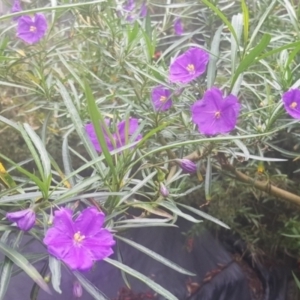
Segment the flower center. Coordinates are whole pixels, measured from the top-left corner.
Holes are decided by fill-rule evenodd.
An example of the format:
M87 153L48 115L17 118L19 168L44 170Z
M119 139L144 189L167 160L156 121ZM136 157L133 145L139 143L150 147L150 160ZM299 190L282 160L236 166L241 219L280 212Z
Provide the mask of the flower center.
M195 68L193 64L188 64L187 68L186 66L187 71L191 74L195 74Z
M75 243L75 244L79 245L77 244L81 244L82 240L86 239L85 238L85 236L83 235L81 235L80 231L79 231L75 233L73 237L73 239Z
M297 102L293 101L295 102L293 102L290 104L290 108L295 109L297 106Z
M167 98L165 96L161 96L159 100L161 102L165 102Z
M222 112L218 111L216 112L215 113L215 118L218 119L221 117L221 113Z
M36 32L37 28L34 26L30 26L29 31L32 32Z

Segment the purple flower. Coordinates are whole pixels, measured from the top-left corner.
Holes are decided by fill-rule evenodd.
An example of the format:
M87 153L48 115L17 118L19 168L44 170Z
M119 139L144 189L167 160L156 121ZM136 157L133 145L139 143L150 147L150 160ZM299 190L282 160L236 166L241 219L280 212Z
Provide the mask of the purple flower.
M169 73L169 80L172 82L188 83L196 78L205 72L206 68L209 58L209 54L205 51L201 49L197 48L191 48L171 62Z
M141 18L145 18L147 15L147 7L146 2L143 2L141 6L140 12L140 16Z
M113 253L112 247L115 243L113 236L108 230L102 228L105 216L103 213L97 211L97 209L93 207L89 207L82 211L78 216L74 222L72 218L72 210L64 208L55 211L54 226L47 230L43 243L47 245L47 249L50 254L66 263L72 270L77 270L86 271L91 269L94 261L103 259L109 256Z
M172 105L172 99L170 98L171 94L170 90L160 85L161 86L156 86L152 91L152 101L154 105L155 110L160 111L165 111L169 109Z
M225 98L222 97L222 93L217 87L213 87L206 91L202 99L195 102L191 109L193 122L198 125L198 129L202 134L209 135L214 135L229 132L235 128L236 123L240 108L237 97L230 95Z
M160 183L160 194L164 197L168 197L169 193L169 191L166 186L162 183Z
M14 1L11 11L12 13L16 13L22 11L22 9L21 5L20 0L14 0ZM21 17L20 16L18 17L13 17L13 20L17 20Z
M45 16L42 14L35 14L33 18L27 15L23 16L18 19L17 34L18 37L29 44L33 44L36 43L41 40L44 36L46 32L47 28L47 22Z
M35 212L31 209L27 209L23 210L15 212L7 213L6 216L7 219L12 222L16 222L18 227L22 230L27 231L29 231L35 224L36 217Z
M133 10L135 7L135 1L133 0L127 0L127 1L123 6L123 10L129 12L133 11Z
M83 292L82 288L82 284L81 286L80 282L76 281L73 284L73 294L75 298L81 298Z
M115 149L119 148L125 145L128 141L130 137L131 136L135 133L138 127L138 120L134 118L131 118L127 121L123 121L117 124L117 128L116 132L112 134L112 137L115 143L115 147L114 145L110 139L108 134L104 128L102 128L102 129L108 149L111 151ZM97 152L102 152L102 150L97 138L97 137L93 124L90 123L85 125L85 129L87 134L95 148ZM138 134L135 140L135 141L139 141L142 137L142 135ZM107 126L109 125L109 121L105 120Z
M284 107L287 113L292 117L296 119L300 119L300 90L298 89L291 89L283 94L283 97Z
M183 171L187 172L188 173L196 173L197 169L197 165L195 163L188 159L177 159L176 161L178 162Z
M180 36L181 35L183 34L183 26L182 22L180 18L176 18L174 22L174 28L175 34Z

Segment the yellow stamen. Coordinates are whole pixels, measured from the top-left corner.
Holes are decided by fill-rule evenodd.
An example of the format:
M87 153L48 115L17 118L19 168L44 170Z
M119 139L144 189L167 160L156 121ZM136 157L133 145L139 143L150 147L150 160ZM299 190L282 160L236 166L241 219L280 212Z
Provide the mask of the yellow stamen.
M191 74L194 74L195 72L195 68L193 64L188 64L187 68L186 66L187 71Z
M30 26L30 27L29 31L32 32L36 32L37 28L34 26Z
M290 108L295 109L297 106L297 102L293 101L295 102L293 102L290 104Z
M161 96L159 100L160 102L164 102L168 99L164 96Z
M81 235L80 231L79 231L75 233L73 237L74 240L76 244L78 244L82 242L83 239L84 241L85 237L84 235Z
M219 119L221 117L221 113L222 112L218 111L216 112L215 113L215 118Z

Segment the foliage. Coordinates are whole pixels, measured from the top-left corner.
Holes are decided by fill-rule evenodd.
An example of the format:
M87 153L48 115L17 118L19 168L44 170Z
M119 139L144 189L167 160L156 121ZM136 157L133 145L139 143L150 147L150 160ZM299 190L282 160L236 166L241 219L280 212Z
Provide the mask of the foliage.
M290 117L284 110L282 94L290 89L298 89L300 84L299 75L299 11L294 3L287 0L267 0L251 3L222 0L192 2L178 1L173 3L149 0L147 17L140 17L139 10L143 3L137 0L133 12L123 11L124 2L111 0L81 1L22 2L23 11L1 15L0 54L1 115L1 137L13 131L14 148L26 147L27 154L19 160L12 156L10 151L0 147L1 210L1 225L0 251L7 256L1 265L0 300L4 297L12 272L12 262L33 278L39 287L47 291L50 287L32 265L46 256L27 257L18 248L25 234L41 241L53 220L53 211L65 206L77 212L88 206L94 206L106 215L105 227L115 233L116 241L122 240L164 264L186 274L188 271L144 247L126 239L121 233L130 228L144 226L173 226L179 216L197 224L192 235L198 232L204 219L239 233L253 252L270 245L269 240L275 241L274 247L281 246L282 233L289 234L299 227L295 207L300 205L298 178L299 121ZM241 106L236 128L227 135L204 136L191 120L191 106L214 86L238 100ZM206 51L210 56L206 72L188 84L168 82L169 65L185 51L196 47ZM11 18L33 13L43 13L48 21L48 30L40 41L30 46L16 37L16 21ZM28 232L22 232L5 218L7 212L24 210L32 207L36 214L36 226ZM169 299L177 299L160 285L117 260L106 258L106 262L147 283L153 290ZM151 100L152 90L160 86L170 91L162 100L172 97L172 107L157 110ZM50 255L49 263L54 291L60 292L60 264ZM86 280L83 274L75 271L74 276L91 295L104 299L102 293ZM85 131L86 123L91 123L102 152L98 154ZM193 174L182 172L180 161L181 157L197 164L197 172ZM125 125L125 135L119 147L108 147L108 141L117 146L119 125L123 120ZM184 26L184 32L181 36L174 34L173 24L179 17ZM132 134L128 127L130 118L139 119L139 126ZM289 249L297 248L300 240L291 238ZM274 229L285 226L285 230L276 231L278 240L274 240ZM268 226L277 216L276 227ZM10 240L16 236L12 245Z

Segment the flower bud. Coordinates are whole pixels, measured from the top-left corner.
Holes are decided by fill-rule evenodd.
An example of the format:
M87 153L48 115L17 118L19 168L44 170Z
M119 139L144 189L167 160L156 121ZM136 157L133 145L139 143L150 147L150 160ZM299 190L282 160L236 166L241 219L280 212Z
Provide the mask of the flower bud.
M165 173L161 168L157 168L157 180L160 182L164 181L165 179L166 174Z
M75 298L81 298L83 292L81 284L77 281L76 280L73 284L73 294Z
M21 230L28 231L35 225L36 216L34 211L31 209L26 209L24 210L23 210L15 212L7 213L6 216L7 219L12 222L16 222L17 225Z
M160 194L164 197L168 197L169 193L168 189L166 187L163 183L160 183Z
M184 171L188 173L196 173L197 171L197 165L193 162L191 160L185 159L178 159L177 161L182 169Z

